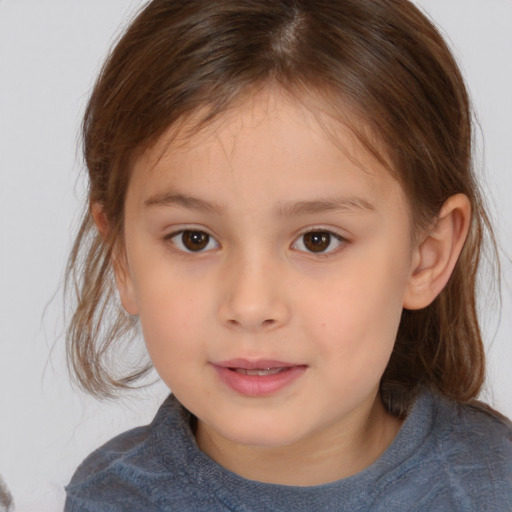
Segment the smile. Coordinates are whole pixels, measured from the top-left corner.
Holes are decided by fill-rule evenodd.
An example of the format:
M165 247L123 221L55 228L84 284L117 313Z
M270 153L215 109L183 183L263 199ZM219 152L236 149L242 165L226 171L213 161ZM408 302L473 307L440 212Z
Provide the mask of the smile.
M307 369L307 365L279 362L281 361L263 361L231 360L212 364L221 382L229 389L240 395L251 397L261 397L275 394L290 386L302 376L304 375Z
M287 370L289 368L281 368L276 368L256 369L234 368L230 368L232 371L243 374L251 376L260 376L273 375Z

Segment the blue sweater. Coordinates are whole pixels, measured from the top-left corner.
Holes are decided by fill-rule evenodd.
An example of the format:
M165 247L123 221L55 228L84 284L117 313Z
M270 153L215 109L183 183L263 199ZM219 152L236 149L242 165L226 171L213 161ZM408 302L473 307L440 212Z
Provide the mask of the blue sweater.
M476 407L459 405L425 392L418 397L400 431L391 445L374 464L354 476L332 483L310 487L296 487L268 484L247 480L224 469L199 450L189 426L190 415L172 395L163 404L151 424L120 435L90 455L79 467L67 489L66 512L163 511L196 512L236 511L351 512L439 511L512 512L512 425Z

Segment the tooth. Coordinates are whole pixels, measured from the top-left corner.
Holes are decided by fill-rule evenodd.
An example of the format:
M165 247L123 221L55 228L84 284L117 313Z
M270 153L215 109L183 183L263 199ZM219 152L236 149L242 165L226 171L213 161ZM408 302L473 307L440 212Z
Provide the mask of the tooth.
M250 369L238 368L234 370L236 371L236 372L251 376L262 376L273 375L283 371L283 368L278 368L256 369Z

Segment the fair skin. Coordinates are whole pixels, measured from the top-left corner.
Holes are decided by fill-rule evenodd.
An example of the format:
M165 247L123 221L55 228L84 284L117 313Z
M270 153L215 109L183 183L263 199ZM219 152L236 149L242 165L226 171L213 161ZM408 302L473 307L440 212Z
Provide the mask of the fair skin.
M149 353L157 371L182 404L198 418L196 436L199 447L220 465L249 479L289 485L317 485L353 475L373 463L392 442L401 422L384 411L378 392L380 379L390 357L403 308L425 307L439 293L449 276L466 235L471 211L464 196L455 196L446 203L433 230L422 236L414 236L409 205L398 182L388 174L342 125L335 126L339 144L333 142L303 105L274 92L257 95L190 139L168 145L169 133L135 160L125 203L124 262L116 266L117 283L124 308L139 317ZM96 208L94 217L101 230L103 214Z

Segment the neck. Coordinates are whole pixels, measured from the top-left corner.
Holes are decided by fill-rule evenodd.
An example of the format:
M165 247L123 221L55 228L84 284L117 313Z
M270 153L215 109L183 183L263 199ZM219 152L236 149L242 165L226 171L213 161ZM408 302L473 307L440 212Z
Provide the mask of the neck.
M342 479L358 473L375 462L391 443L401 426L401 421L391 416L386 412L378 394L365 412L349 419L341 425L337 423L291 445L274 447L241 445L223 437L203 423L198 421L196 437L200 449L223 467L247 479L268 483L296 486L307 486L318 485Z

